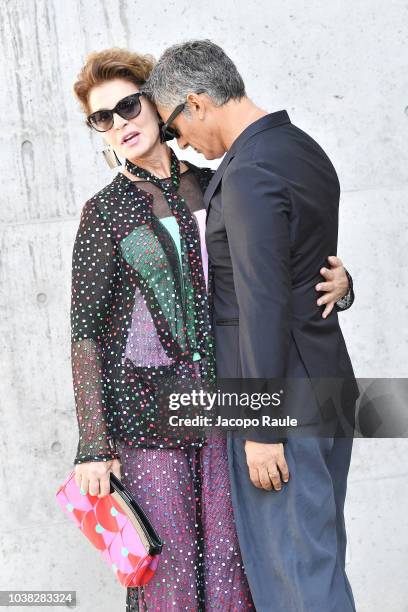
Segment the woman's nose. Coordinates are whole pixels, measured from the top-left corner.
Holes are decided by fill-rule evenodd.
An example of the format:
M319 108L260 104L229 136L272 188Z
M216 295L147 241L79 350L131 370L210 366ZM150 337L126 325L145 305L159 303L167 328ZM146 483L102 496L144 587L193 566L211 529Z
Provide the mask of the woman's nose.
M119 129L126 125L127 125L128 121L127 120L122 118L119 114L115 113L113 113L113 127Z

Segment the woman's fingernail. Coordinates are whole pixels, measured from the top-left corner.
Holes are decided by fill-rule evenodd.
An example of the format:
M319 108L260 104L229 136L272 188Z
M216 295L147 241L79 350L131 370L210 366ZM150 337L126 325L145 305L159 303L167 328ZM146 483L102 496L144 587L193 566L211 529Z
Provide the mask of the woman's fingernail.
M86 492L81 488L80 490L80 494L84 496L85 494L86 496Z

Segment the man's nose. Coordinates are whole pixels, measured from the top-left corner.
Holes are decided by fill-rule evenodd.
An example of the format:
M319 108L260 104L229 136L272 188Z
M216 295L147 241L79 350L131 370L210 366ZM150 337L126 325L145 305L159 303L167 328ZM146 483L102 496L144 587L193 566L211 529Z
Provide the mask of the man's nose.
M180 135L177 139L177 143L180 149L184 149L188 147L188 142L184 137Z

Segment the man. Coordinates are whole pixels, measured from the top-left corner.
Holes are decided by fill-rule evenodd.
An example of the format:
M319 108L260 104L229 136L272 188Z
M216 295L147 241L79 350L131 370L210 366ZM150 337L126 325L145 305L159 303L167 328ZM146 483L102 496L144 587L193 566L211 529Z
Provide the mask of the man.
M313 397L295 393L284 406L298 416L305 430L320 420L326 392L309 379L348 381L340 386L341 408L350 412L359 393L338 320L330 294L322 317L323 297L316 302L316 289L323 289L318 277L328 253L337 252L339 186L336 173L326 154L314 140L292 124L285 110L268 114L247 97L244 84L236 68L220 47L207 40L177 44L165 51L151 74L146 90L156 104L165 126L177 129L180 148L191 146L210 160L226 154L204 195L207 207L207 246L214 276L213 310L216 339L217 376L221 378L305 380L314 391ZM234 510L242 556L257 612L350 612L356 609L345 569L346 536L343 511L353 438L329 436L295 437L262 429L248 433L228 432L228 450ZM338 414L324 418L338 426Z

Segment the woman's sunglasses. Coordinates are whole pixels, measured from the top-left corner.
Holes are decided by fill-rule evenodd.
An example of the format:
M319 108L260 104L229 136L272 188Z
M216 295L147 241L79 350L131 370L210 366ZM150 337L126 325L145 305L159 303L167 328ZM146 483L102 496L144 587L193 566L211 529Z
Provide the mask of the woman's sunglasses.
M105 132L112 128L114 123L114 113L127 120L133 119L139 115L141 111L141 107L140 96L144 95L143 92L136 92L120 100L113 109L101 109L87 116L87 124L99 132Z
M88 125L99 132L105 132L112 128L114 123L113 115L116 113L124 119L128 120L137 117L141 111L141 107L140 96L145 94L142 92L136 92L120 100L113 109L102 109L91 114L87 118ZM184 104L177 108L177 114L173 113L165 125L160 119L160 139L162 143L179 137L177 129L169 127L171 122L181 110Z

